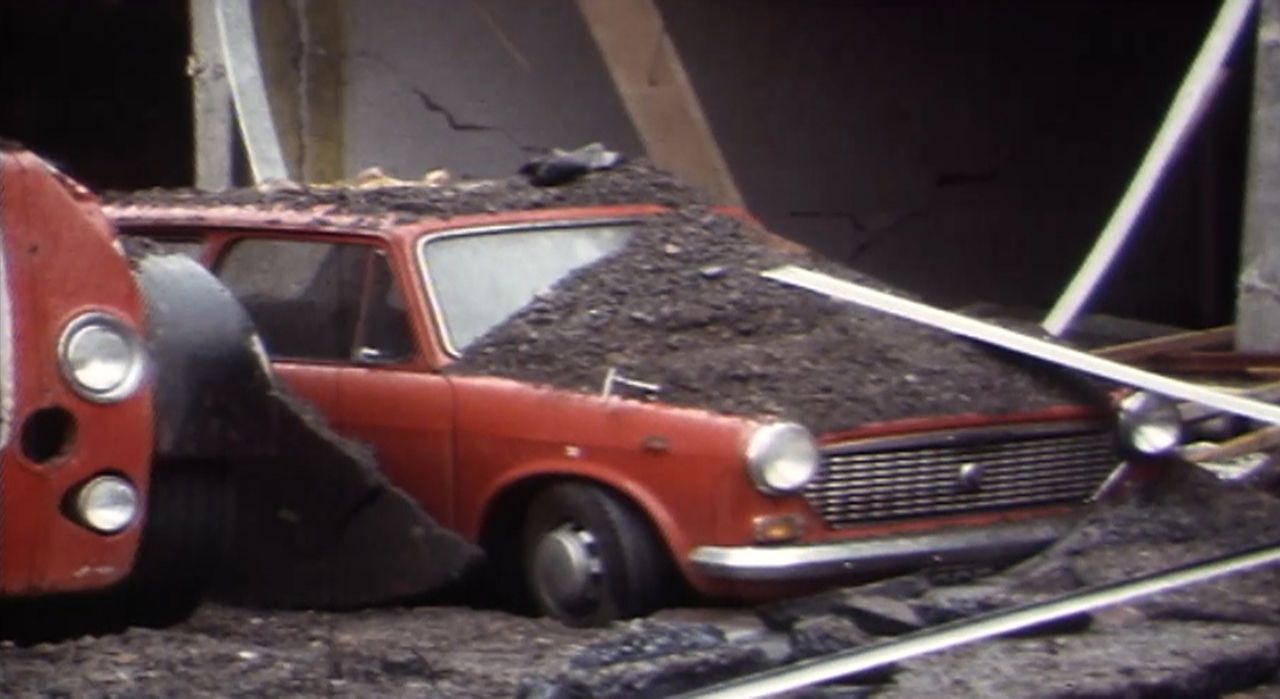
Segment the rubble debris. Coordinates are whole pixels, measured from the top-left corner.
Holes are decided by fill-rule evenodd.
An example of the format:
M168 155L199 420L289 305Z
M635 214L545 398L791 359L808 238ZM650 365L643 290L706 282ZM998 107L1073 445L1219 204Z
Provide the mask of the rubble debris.
M820 433L877 421L933 415L1011 412L1098 399L1060 373L917 324L835 302L761 278L758 272L796 258L794 254L763 245L742 222L692 205L638 226L632 239L619 254L579 270L466 349L462 358L447 370L455 373L492 374L584 392L597 392L610 367L635 380L661 385L663 402L750 416L770 416L797 421ZM833 273L884 286L853 271L826 264Z
M790 632L792 659L797 660L834 653L871 642L875 636L863 630L851 620L842 616L832 615L824 615L803 619L793 626Z
M622 154L607 150L599 143L593 143L571 151L553 149L549 154L532 159L520 169L520 173L528 176L531 183L537 186L554 186L564 184L591 172L610 169L620 164L623 160Z
M853 621L858 627L871 634L881 636L894 636L917 631L924 627L924 623L914 608L904 602L886 597L848 593L841 596L833 608L835 612Z
M722 629L742 623L703 613L688 620L638 620L602 629L571 629L555 622L460 608L375 609L344 615L286 612L264 614L215 606L202 609L192 621L164 632L137 628L118 635L22 648L0 645L0 694L21 693L34 687L71 693L168 694L177 691L226 693L565 697L668 696L847 644L851 648L883 639L864 632L836 610L851 597L881 597L908 604L930 625L1160 569L1265 541L1275 530L1280 500L1191 470L1145 502L1102 507L1057 546L1008 572L963 586L931 586L927 575L917 574L767 606L767 626L789 632L766 634L790 643L790 654L766 654L759 633L733 639ZM1091 625L1055 627L1033 637L1002 638L898 663L893 672L805 689L793 696L1199 697L1256 688L1272 696L1280 663L1280 621L1273 616L1280 571L1264 569L1097 612ZM258 655L250 660L237 655L245 650Z
M771 664L763 650L752 645L729 643L721 630L706 624L671 624L642 620L623 623L612 637L588 645L569 658L562 670L528 681L519 694L525 697L561 697L584 696L599 699L618 697L654 697L667 696L705 683L713 678L726 679L764 669Z
M537 187L520 174L503 179L450 182L436 186L407 185L360 188L312 186L294 190L267 191L245 188L216 192L164 188L123 192L109 192L102 196L105 202L119 206L144 206L154 204L197 206L250 206L314 212L318 215L339 214L360 217L391 217L394 222L407 223L429 216L446 218L468 214L574 206L590 206L612 204L653 204L674 207L707 203L705 196L642 159L635 159L608 171L594 173L559 187Z

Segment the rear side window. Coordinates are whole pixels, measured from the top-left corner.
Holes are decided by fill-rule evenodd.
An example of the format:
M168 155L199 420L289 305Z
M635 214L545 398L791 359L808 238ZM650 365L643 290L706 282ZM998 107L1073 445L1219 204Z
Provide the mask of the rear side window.
M404 305L395 286L384 254L369 245L266 239L250 239L235 244L218 265L218 276L240 301L256 325L270 357L311 360L395 362L409 357L412 345Z

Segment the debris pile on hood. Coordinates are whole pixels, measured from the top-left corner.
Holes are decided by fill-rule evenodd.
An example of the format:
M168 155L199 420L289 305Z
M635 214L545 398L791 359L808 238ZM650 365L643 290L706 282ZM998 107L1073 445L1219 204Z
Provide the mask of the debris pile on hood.
M833 264L769 245L745 223L687 202L672 213L640 223L622 252L573 273L503 324L471 345L449 371L467 374L493 374L589 393L599 393L610 369L625 378L661 386L657 398L665 402L751 416L768 416L796 420L821 434L871 421L959 413L1001 413L1090 400L1084 391L1060 372L917 324L834 301L760 277L759 272L788 262L807 265L851 280L884 288L882 283ZM611 188L610 174L593 174L564 189Z

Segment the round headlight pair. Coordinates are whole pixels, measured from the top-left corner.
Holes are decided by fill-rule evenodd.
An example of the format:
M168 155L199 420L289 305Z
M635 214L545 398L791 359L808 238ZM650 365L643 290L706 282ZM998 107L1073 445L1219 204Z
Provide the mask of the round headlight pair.
M105 313L94 312L79 315L67 325L59 342L58 354L63 376L78 394L90 401L108 403L123 400L131 396L140 384L145 372L146 354L138 335L120 320Z
M748 471L753 482L760 491L772 495L798 492L806 486L818 472L820 457L816 444L810 432L802 426L792 423L775 423L759 428L749 440L746 455Z
M1176 447L1181 439L1181 416L1174 401L1151 393L1139 391L1124 398L1119 405L1119 427L1121 436L1126 446L1138 453L1153 456L1165 453Z

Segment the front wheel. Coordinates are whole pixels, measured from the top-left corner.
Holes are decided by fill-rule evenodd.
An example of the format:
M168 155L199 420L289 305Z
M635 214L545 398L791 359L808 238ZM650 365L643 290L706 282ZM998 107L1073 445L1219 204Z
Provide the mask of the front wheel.
M523 536L522 567L529 592L541 613L573 626L594 626L655 611L666 602L672 579L670 560L648 521L631 504L603 488L585 483L561 483L545 489L531 501Z

